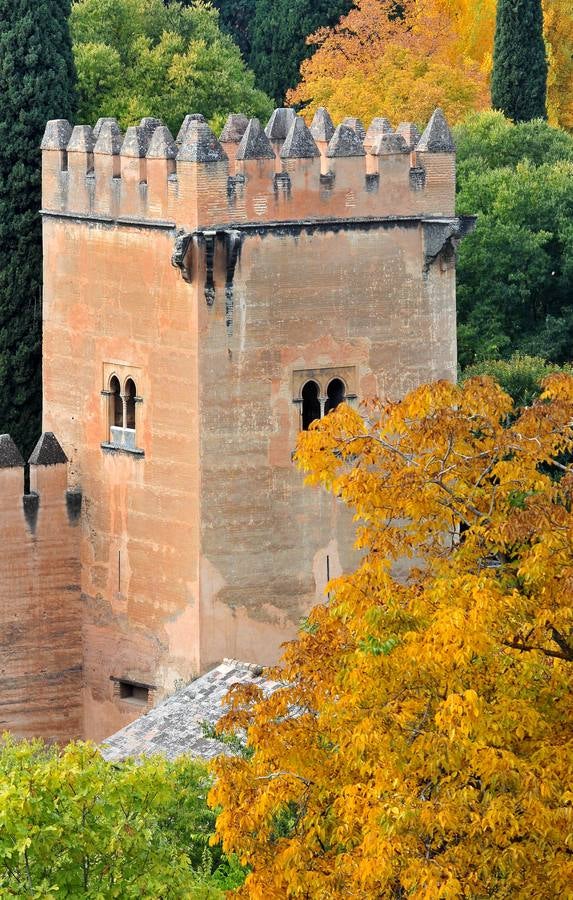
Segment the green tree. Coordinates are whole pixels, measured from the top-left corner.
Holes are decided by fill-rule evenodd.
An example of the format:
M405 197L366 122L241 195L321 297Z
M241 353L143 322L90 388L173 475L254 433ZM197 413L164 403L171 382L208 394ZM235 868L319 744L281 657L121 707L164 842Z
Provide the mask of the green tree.
M10 432L25 453L31 450L40 430L41 406L41 280L42 266L40 209L40 146L46 119L73 116L75 103L74 85L75 77L68 27L70 0L0 0L0 237L0 430Z
M541 0L498 0L491 88L492 106L502 111L515 122L526 121L536 118L546 118L547 63L543 32L543 13Z
M171 763L161 757L106 763L95 746L82 743L70 744L63 749L45 747L41 742L16 742L5 735L0 751L0 894L4 896L76 898L198 898L222 898L222 889L236 887L244 876L238 864L230 864L217 849L209 850L209 838L214 829L215 814L208 809L205 797L211 783L204 766L185 757Z
M172 130L176 130L187 112L194 111L202 113L218 128L231 111L264 118L269 115L272 105L267 97L254 87L254 75L247 68L231 38L220 31L217 11L202 0L195 0L187 8L175 1L166 6L161 0L77 0L72 7L71 26L80 95L80 119L93 123L99 116L116 116L124 127L144 116L161 117Z
M333 25L353 5L349 0L257 0L252 30L252 47L249 61L256 74L258 85L279 103L283 103L287 90L297 85L301 61L312 54L312 48L306 42L306 38L320 27Z
M462 367L483 359L508 357L515 351L542 356L559 363L570 360L573 337L573 228L571 221L573 206L573 137L538 120L514 126L499 113L485 113L473 117L456 131L459 160L458 183L458 212L478 214L476 232L460 245L458 265L458 328L459 360Z
M542 394L542 382L549 375L556 372L564 371L572 375L573 369L570 365L562 367L556 364L550 363L542 357L515 353L508 359L494 359L484 360L467 367L463 372L460 380L462 384L471 378L478 376L488 376L494 378L501 387L512 399L516 407L528 406Z
M469 175L501 167L515 167L519 162L528 161L534 165L551 164L561 161L573 161L573 135L540 119L514 124L499 111L490 110L485 112L473 113L454 129L457 153L458 187L463 188L466 179Z
M239 47L245 60L249 59L251 48L251 37L252 23L255 13L257 0L214 0L214 6L219 10L221 26L227 33L231 35Z

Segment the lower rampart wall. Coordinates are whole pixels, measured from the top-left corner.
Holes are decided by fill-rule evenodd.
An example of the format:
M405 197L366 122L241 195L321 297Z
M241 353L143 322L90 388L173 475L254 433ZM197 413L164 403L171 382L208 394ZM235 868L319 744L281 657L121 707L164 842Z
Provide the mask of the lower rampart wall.
M64 462L30 466L30 491L24 495L24 465L14 456L0 465L0 732L8 731L17 737L41 737L48 741L64 742L81 736L82 682L81 613L78 521L82 495L67 492L67 466ZM6 436L0 436L0 452L7 447Z

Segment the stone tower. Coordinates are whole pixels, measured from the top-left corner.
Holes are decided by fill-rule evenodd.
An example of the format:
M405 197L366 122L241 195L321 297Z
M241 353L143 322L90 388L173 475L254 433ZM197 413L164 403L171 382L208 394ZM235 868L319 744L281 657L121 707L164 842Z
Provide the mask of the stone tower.
M69 461L70 488L82 493L79 535L82 631L83 736L100 739L135 718L156 698L227 656L265 664L278 660L280 644L294 634L300 618L322 597L326 580L352 564L352 526L342 506L308 487L290 460L298 431L343 401L356 404L374 395L398 396L425 380L456 377L454 245L467 224L454 216L455 154L450 132L439 109L420 138L412 125L392 130L386 119L376 119L367 133L356 119L334 128L326 110L319 111L310 130L291 110L276 110L266 128L241 116L231 116L219 141L200 115L187 116L175 141L158 119L145 119L123 135L113 118L73 128L63 119L48 123L43 143L44 296L44 428L56 435Z

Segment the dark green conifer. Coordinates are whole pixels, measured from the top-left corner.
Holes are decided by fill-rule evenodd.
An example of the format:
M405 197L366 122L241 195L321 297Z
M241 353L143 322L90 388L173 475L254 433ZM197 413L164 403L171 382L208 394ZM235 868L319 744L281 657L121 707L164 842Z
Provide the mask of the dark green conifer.
M251 32L256 6L256 0L213 0L215 8L219 9L221 28L231 35L240 48L244 59L248 61L251 50Z
M493 107L500 110L509 118L515 122L529 121L536 118L546 118L547 61L543 36L543 21L542 0L498 0L491 93Z
M68 27L71 0L0 0L0 432L9 432L26 455L32 447L41 429L41 297L42 263L41 225L39 213L41 198L40 145L46 121L51 118L71 118L74 110L75 73Z
M352 5L351 0L256 0L255 15L251 31L251 51L249 62L256 75L257 85L276 101L278 105L282 105L288 89L296 86L299 80L300 63L317 49L306 44L306 38L321 26L329 26L337 22L341 15L346 14Z

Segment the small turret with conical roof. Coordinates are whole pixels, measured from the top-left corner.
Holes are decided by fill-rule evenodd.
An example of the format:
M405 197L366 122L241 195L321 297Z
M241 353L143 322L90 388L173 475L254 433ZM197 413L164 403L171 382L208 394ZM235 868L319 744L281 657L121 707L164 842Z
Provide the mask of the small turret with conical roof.
M230 114L227 118L225 125L219 137L220 142L229 159L230 165L230 173L234 175L235 169L235 161L238 148L249 123L249 118L243 114Z
M364 138L364 145L366 150L370 151L377 138L383 135L392 133L393 131L391 124L387 118L383 117L375 117L371 122Z
M455 146L451 132L442 110L438 107L432 115L428 124L417 144L416 149L420 152L443 153L455 153Z
M346 125L340 124L336 129L328 145L327 154L327 158L357 157L361 157L365 156L365 151L363 143L358 134L355 130Z
M403 122L398 125L395 132L403 136L405 140L409 150L412 151L416 148L421 135L416 125L410 122Z
M24 467L24 460L18 448L9 434L0 434L0 469L19 467Z
M236 159L241 161L253 159L270 159L274 160L275 156L272 146L258 119L254 118L250 120L237 150Z
M300 159L312 159L320 156L319 150L309 129L303 119L297 116L293 121L280 152L280 157L283 160Z
M436 208L455 209L455 144L449 127L442 110L438 107L432 115L422 135L416 145L414 153L417 163L417 167L421 170L420 175L416 175L412 183L422 185L425 196L432 199L433 204Z
M205 117L199 113L186 114L176 137L176 142L179 147L183 143L187 130L192 122L198 122L205 123L206 121Z
M67 467L68 459L55 435L51 432L44 432L39 439L28 460L30 468L30 485L31 491L38 493L42 501L46 501L48 497L64 497L67 487Z
M186 162L203 163L216 163L228 159L223 147L207 123L192 119L185 133L176 159Z

